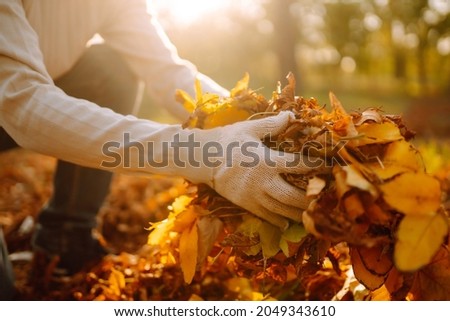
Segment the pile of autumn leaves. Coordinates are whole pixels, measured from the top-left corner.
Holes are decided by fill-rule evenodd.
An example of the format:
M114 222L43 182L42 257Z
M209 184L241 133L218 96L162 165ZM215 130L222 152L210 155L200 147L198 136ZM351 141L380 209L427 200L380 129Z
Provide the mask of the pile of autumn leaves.
M270 101L248 88L248 74L230 91L230 98L202 92L199 83L196 83L196 99L179 90L177 97L191 113L184 127L205 129L225 125L244 120L270 116L285 110L293 111L295 117L286 130L273 141L266 143L270 148L297 153L307 153L326 162L328 171L306 176L291 175L284 177L287 181L305 190L311 201L309 208L302 214L302 222L291 222L287 230L282 230L229 202L205 186L192 186L192 192L180 197L173 203L169 217L163 221L152 225L148 243L158 246L166 261L181 265L185 281L189 283L220 255L226 252L230 263L243 262L248 265L263 261L265 266L273 258L285 265L293 265L296 274L302 277L307 266L314 266L312 273L319 271L327 256L336 252L336 246L344 243L354 276L376 297L383 299L449 299L450 293L448 235L449 219L442 206L440 182L428 174L419 153L409 141L413 136L402 123L401 117L382 114L379 110L371 108L363 111L347 113L333 94L330 94L331 112L318 104L316 100L295 96L295 79L289 74L287 85L282 89L279 84ZM332 263L336 270L340 269L337 253Z

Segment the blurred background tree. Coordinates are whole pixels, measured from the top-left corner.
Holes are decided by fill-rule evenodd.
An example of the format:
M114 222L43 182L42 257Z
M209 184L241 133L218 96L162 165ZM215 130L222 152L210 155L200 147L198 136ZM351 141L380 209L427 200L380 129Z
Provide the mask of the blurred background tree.
M430 131L450 136L450 0L242 0L238 1L222 0L150 0L150 4L182 57L192 61L200 70L227 88L231 88L246 71L250 73L252 88L259 90L268 98L279 80L284 83L284 78L290 70L297 76L297 95L314 96L325 105L329 91L335 92L347 109L370 107L382 107L386 112L404 113L414 128L424 132Z

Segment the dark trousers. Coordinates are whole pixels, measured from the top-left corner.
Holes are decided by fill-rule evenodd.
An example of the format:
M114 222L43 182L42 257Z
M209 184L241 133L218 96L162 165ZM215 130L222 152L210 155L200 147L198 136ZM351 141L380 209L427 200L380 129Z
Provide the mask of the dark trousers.
M53 194L47 204L38 215L37 222L41 228L56 229L61 232L55 234L55 238L59 235L64 235L64 230L79 229L91 229L97 226L97 214L109 191L109 187L112 177L111 172L79 166L74 164L58 160L54 178L54 189ZM139 88L137 80L128 67L118 54L106 45L95 45L90 47L70 71L55 81L55 85L62 89L69 96L86 99L103 107L108 107L121 114L130 114L135 112ZM13 139L8 135L4 129L0 127L0 152L17 146ZM52 244L48 244L50 251L52 250ZM60 245L55 245L56 252ZM55 239L55 244L59 241Z

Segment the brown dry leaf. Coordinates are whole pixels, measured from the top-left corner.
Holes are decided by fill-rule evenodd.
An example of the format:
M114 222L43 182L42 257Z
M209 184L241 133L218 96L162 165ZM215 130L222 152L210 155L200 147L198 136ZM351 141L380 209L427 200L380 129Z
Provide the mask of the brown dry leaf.
M404 283L409 283L405 279L405 275L400 272L394 266L390 271L388 274L386 279L384 285L388 291L391 295L391 297L397 300L403 300L405 297L409 288L407 284ZM406 278L407 280L409 277Z
M330 92L329 97L331 104L332 110L331 114L327 115L325 113L325 120L332 120L333 122L332 128L335 133L342 137L353 137L359 134L358 133L353 123L351 116L346 112L341 103L334 94L335 93Z
M383 197L387 204L396 210L406 215L434 215L441 203L441 193L440 184L438 180L424 173L417 173L407 172L379 186L383 194Z
M223 228L223 224L221 220L217 218L207 217L202 217L197 221L198 233L198 240L199 238L198 247L198 254L197 265L203 264L206 258L209 254L212 248L218 237L222 232Z
M368 271L372 273L380 276L384 276L392 269L393 263L391 258L391 254L388 247L382 245L378 245L371 248L363 247L358 247L357 250L364 265Z
M417 272L411 291L415 300L450 300L450 254L447 246L442 246L432 260L432 262L421 270Z
M180 262L181 268L183 272L184 281L188 284L192 282L193 277L194 277L197 265L198 249L198 231L197 224L193 224L192 227L183 231L180 238L179 250L180 254Z
M346 213L351 220L354 221L365 213L365 210L363 205L358 195L358 193L350 191L351 192L346 193L341 199L341 201Z
M383 118L378 110L374 108L368 108L368 109L359 114L353 115L352 116L354 125L356 126L360 126L364 123L369 122L382 123L383 119Z
M391 216L388 212L384 210L377 204L372 202L368 202L366 201L364 205L365 209L365 213L366 215L372 223L384 225L388 225L391 220Z
M288 79L288 84L282 89L281 93L280 98L287 101L287 102L291 102L295 101L295 93L296 81L294 76L290 71L286 77L287 81Z
M404 217L400 223L396 235L397 239L394 250L394 261L396 266L400 271L409 272L417 270L429 263L442 244L448 232L448 221L446 217L443 213L439 212L437 214L420 216L414 215Z
M353 271L356 279L368 289L371 290L375 290L379 288L384 284L385 278L384 276L380 276L369 271L364 264L358 251L356 248L350 247L350 254L352 261Z

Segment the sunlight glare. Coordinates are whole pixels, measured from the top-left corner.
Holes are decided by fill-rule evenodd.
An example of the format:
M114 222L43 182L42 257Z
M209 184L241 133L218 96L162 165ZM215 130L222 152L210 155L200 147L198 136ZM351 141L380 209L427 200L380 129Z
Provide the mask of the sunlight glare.
M158 12L163 12L169 15L174 18L174 20L181 24L190 24L213 12L218 12L222 8L226 6L230 2L226 0L153 0L147 0L150 7L154 9Z

